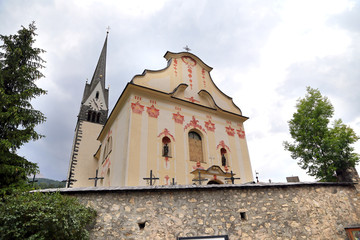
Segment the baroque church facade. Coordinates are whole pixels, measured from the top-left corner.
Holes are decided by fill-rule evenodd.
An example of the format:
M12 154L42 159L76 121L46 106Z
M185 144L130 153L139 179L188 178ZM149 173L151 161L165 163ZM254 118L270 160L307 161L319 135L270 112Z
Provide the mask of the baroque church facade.
M126 86L109 115L109 90L105 88L107 36L90 84L86 82L76 126L67 180L67 187L116 186L172 185L241 183L253 182L253 177L246 139L244 123L248 118L242 115L242 111L233 103L232 98L223 93L215 84L210 75L211 68L195 55L188 52L173 53L166 51L167 66L161 70L146 70L141 74L135 76Z

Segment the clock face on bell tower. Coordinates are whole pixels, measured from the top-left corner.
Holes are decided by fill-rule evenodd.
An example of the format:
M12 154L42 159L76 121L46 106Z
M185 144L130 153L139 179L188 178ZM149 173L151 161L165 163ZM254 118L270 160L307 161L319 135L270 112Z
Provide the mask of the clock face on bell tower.
M90 102L90 107L92 110L99 111L104 109L104 106L102 102L97 98L93 98Z

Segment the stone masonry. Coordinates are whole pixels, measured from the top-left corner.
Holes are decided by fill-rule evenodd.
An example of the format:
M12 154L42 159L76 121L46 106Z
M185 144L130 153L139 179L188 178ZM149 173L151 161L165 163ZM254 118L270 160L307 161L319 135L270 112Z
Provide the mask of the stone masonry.
M61 189L62 194L70 195L78 198L83 203L96 209L98 213L96 223L91 233L91 239L153 239L178 239L176 237L228 235L230 240L267 239L347 239L344 227L360 224L360 196L353 183L289 183L277 184L272 184L213 185L201 186L175 186L88 188Z

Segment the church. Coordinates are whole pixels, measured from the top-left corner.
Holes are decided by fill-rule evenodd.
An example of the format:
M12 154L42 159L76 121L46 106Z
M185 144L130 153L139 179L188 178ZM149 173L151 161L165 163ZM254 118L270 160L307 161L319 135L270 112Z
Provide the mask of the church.
M202 185L252 182L253 178L244 126L244 122L248 119L229 97L216 86L210 75L212 68L191 52L166 52L164 57L168 65L162 70L145 70L142 74L136 75L128 83L109 115L109 89L105 88L106 74L107 35L105 40L97 65L90 83L86 82L77 120L67 179L67 188L88 187L167 185Z
M336 182L301 182L273 183L253 182L253 178L243 123L248 119L226 94L216 87L210 75L212 69L198 57L188 51L178 53L166 52L167 66L161 70L146 70L128 83L110 113L109 110L109 90L105 88L107 35L91 82L86 83L76 124L67 182L67 188L38 190L42 192L56 192L77 198L80 202L95 209L97 213L96 223L90 233L90 239L167 239L186 240L205 239L218 240L241 239L359 239L360 193L359 180Z

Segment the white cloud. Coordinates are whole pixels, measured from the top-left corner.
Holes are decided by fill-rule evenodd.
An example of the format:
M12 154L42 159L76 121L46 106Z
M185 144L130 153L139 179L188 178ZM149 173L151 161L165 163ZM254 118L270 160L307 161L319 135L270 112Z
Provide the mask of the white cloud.
M232 1L221 2L215 1L96 1L81 0L75 1L26 1L15 0L0 2L0 34L12 34L35 19L38 27L37 45L48 51L44 56L47 68L44 72L47 78L40 82L41 86L49 90L49 95L35 100L34 104L47 114L48 121L42 128L48 136L45 142L36 142L23 149L32 161L39 162L41 171L45 176L63 180L67 171L58 171L49 165L56 162L57 169L67 169L76 119L86 78L91 78L104 40L107 26L111 27L108 45L107 84L111 84L110 102L115 103L126 82L145 69L161 69L167 64L162 58L166 50L179 51L188 43L195 54L215 69L211 73L214 81L221 90L231 97L249 119L245 125L253 169L258 171L262 180L285 181L286 176L299 175L301 180L310 179L283 148L282 142L289 139L287 123L295 110L296 99L305 95L305 86L317 87L334 102L336 116L344 119L360 134L360 127L357 101L360 97L358 84L359 70L359 27L351 16L359 16L358 2L344 0ZM39 146L46 147L50 151L42 152ZM355 146L360 153L360 144ZM57 116L66 116L61 119Z

